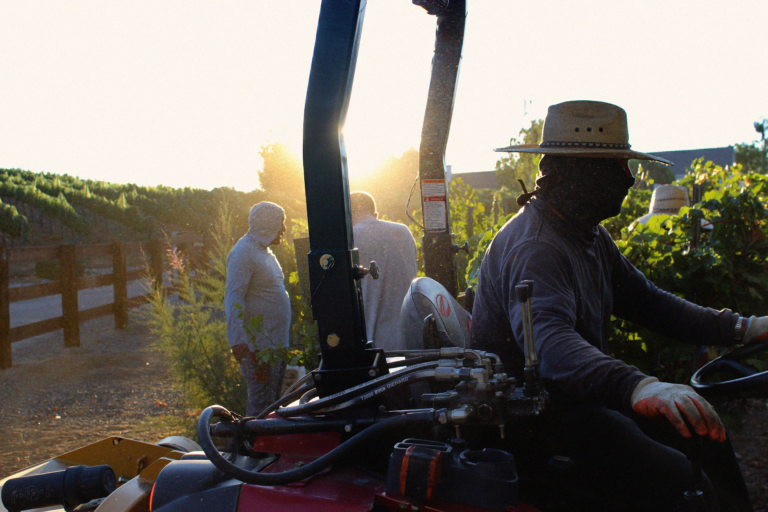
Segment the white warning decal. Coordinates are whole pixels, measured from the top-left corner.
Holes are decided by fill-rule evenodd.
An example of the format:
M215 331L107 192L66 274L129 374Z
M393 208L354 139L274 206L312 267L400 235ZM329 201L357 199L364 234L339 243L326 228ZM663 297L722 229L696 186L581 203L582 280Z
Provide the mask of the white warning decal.
M423 206L424 226L426 231L439 231L447 229L446 214L446 191L444 179L431 179L422 181L422 190Z

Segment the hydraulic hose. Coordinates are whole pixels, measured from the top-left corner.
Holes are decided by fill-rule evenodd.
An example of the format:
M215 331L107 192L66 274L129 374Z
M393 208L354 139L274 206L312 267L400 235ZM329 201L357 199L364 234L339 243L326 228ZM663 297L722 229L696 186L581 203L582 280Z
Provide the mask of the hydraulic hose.
M403 360L394 361L387 364L389 369L396 368L413 365L436 360L435 358L431 357L421 356L423 357L417 357L407 358Z
M387 357L428 357L434 360L445 358L453 358L470 356L480 360L484 357L492 358L497 363L501 363L500 357L493 353L482 351L453 347L425 350L405 350L389 351L386 353Z
M275 402L270 405L255 417L255 419L263 419L269 414L283 405L288 404L305 394L313 390L314 388L314 383L311 383L292 392L288 392Z
M437 362L428 362L415 365L397 373L388 374L329 396L308 403L293 407L279 409L275 411L278 416L285 417L291 417L310 413L342 403L354 397L371 391L383 385L402 379L402 383L410 381L410 375L418 371L433 369L437 367Z
M340 404L323 408L318 412L325 413L332 412L352 407L355 407L367 401L377 397L383 392L387 391L405 384L412 384L419 381L431 378L435 376L435 370L424 370L416 372L409 373L409 378L401 382L395 381L393 383L385 384L367 393L359 394ZM402 371L397 374L402 374Z
M226 460L217 449L211 438L209 424L210 420L213 416L228 417L232 415L223 407L215 405L207 408L202 412L198 424L198 435L201 446L208 457L217 468L229 476L249 484L270 486L283 485L307 478L330 466L371 441L385 432L396 429L418 426L428 426L432 424L434 415L433 411L421 411L385 419L360 432L323 456L308 464L299 468L280 473L255 473L239 467Z
M316 388L313 388L303 395L301 397L299 401L300 404L302 405L309 402L309 401L318 396L318 392Z
M211 435L215 437L235 437L239 430L247 437L253 437L324 432L346 432L349 427L358 432L376 423L375 418L368 416L353 418L343 418L339 417L329 418L319 418L311 416L305 416L291 419L272 418L261 420L249 420L244 423L233 423L221 422L211 425L210 430Z
M284 394L284 395L292 392L309 380L312 380L314 375L314 371L312 371L307 373L302 377L297 380Z

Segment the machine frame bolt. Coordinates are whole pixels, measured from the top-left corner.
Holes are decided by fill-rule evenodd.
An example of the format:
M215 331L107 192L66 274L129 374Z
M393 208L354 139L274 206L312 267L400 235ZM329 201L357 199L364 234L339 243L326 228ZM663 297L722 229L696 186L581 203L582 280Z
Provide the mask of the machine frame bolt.
M337 334L333 333L332 333L327 336L326 342L328 346L332 348L336 348L340 343L340 338Z

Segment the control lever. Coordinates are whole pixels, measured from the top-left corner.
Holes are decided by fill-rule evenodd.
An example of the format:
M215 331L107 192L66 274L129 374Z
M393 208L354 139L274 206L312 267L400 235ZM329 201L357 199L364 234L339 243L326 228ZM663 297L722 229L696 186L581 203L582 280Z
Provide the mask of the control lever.
M532 324L531 298L533 291L533 281L525 280L515 287L516 294L521 306L523 329L524 341L523 345L524 349L525 365L524 373L525 377L524 392L527 396L533 396L538 394L540 390L540 380L538 372L538 364L535 347Z
M467 255L470 255L470 246L468 241L466 241L460 246L456 244L452 244L452 251L455 255L456 254L460 251L464 251Z
M354 279L359 280L366 276L366 275L370 275L373 279L378 279L380 275L379 271L379 267L375 261L371 261L368 268L357 265L353 268L353 273Z

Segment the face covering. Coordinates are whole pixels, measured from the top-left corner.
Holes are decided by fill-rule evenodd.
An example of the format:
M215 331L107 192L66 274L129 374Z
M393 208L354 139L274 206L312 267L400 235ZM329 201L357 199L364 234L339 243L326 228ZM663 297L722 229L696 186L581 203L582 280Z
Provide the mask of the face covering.
M541 189L536 195L584 227L592 228L604 220L619 214L624 199L635 180L630 171L626 160L607 158L593 158L567 157L546 155L541 159L540 168L542 176L536 183Z

